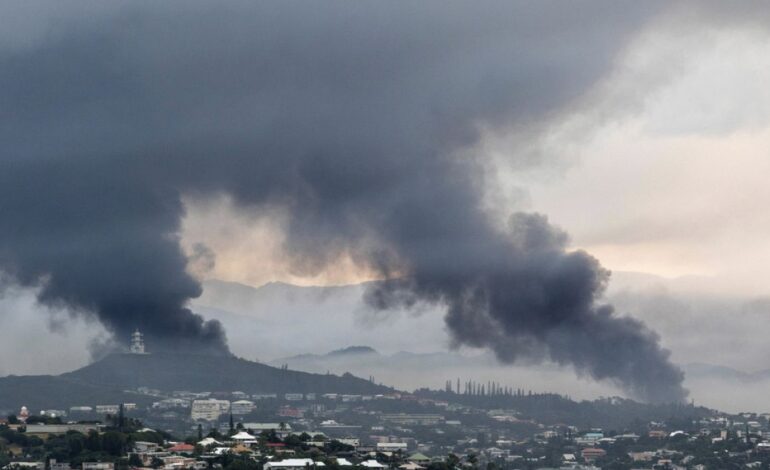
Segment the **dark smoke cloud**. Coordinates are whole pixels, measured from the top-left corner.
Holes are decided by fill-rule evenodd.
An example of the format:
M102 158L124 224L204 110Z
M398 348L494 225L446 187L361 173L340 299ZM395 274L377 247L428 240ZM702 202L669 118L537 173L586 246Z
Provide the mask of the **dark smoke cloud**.
M188 255L188 270L195 274L200 278L204 277L208 274L212 272L216 265L216 256L213 250L204 244L199 242L192 244L190 252Z
M638 397L649 400L682 400L681 373L670 363L656 336L637 321L613 315L610 307L594 305L608 275L589 254L566 251L566 236L537 215L514 214L509 231L500 231L480 208L486 191L484 162L472 152L482 129L527 128L534 134L605 75L625 43L658 8L653 2L537 2L329 2L319 5L289 2L227 3L128 3L89 21L81 18L54 22L49 34L35 45L0 55L0 112L3 152L0 173L0 265L20 284L40 287L40 299L94 315L122 340L137 326L169 347L228 351L222 329L187 310L186 302L200 293L200 286L189 274L177 235L184 208L180 197L229 194L242 210L280 209L288 214L286 252L299 274L314 274L345 252L361 264L398 279L368 293L371 303L384 308L395 303L437 302L448 307L447 324L457 344L491 347L504 362L521 356L549 358L597 378L617 381Z
M636 319L615 316L610 305L595 305L609 281L609 272L603 269L595 259L583 251L567 252L567 235L550 225L543 215L517 213L510 218L510 234L485 239L487 246L471 261L463 259L462 265L415 273L408 279L384 284L383 288L369 293L369 301L380 308L428 299L448 305L446 321L455 343L491 348L502 362L512 362L522 356L537 356L575 367L576 371L594 378L613 381L637 396L652 401L678 400L685 397L682 372L669 362L669 352L660 347L657 335ZM416 250L410 259L420 259L422 250Z

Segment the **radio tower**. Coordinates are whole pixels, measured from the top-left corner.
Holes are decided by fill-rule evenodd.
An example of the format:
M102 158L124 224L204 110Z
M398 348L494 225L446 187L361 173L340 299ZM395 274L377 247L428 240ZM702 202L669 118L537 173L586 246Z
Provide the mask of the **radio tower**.
M145 348L144 343L143 336L137 328L131 337L130 352L133 354L145 354Z

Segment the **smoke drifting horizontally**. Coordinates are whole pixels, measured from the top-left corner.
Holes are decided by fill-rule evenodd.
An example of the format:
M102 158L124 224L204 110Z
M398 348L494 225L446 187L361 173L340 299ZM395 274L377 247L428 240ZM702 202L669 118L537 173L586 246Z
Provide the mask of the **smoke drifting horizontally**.
M40 301L64 305L97 318L121 340L136 326L164 347L227 353L226 337L218 323L204 321L184 306L201 291L190 274L177 237L184 209L180 196L207 197L228 194L242 211L279 210L287 215L285 254L299 273L312 274L342 255L395 280L381 284L367 295L374 307L432 301L448 307L447 326L457 344L490 347L503 362L522 356L548 358L596 378L617 381L636 397L653 401L683 400L682 373L670 363L655 334L638 321L613 315L611 307L595 305L609 275L586 252L567 252L566 236L539 215L514 214L508 232L500 231L481 208L487 188L481 157L473 154L482 128L531 127L534 133L583 94L610 69L615 55L654 9L649 3L545 2L439 2L327 3L317 10L304 3L126 3L90 22L81 17L56 23L51 33L32 47L0 53L0 84L3 154L0 166L0 265L18 284L40 287Z

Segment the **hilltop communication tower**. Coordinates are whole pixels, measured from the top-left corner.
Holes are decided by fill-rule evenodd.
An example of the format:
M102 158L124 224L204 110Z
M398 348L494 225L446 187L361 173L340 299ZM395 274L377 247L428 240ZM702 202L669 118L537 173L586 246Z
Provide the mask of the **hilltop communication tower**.
M144 341L142 333L137 329L134 332L131 337L130 352L133 354L146 354L145 349Z

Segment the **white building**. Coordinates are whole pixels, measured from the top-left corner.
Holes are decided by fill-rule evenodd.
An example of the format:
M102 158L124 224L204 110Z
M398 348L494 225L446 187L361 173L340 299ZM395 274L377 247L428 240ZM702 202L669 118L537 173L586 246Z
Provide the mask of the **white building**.
M70 464L67 462L59 462L58 463L56 459L50 459L50 470L71 470Z
M197 443L197 445L199 445L205 448L206 447L207 447L216 445L221 447L222 443L213 438L209 437L207 437Z
M130 352L133 354L145 354L145 347L144 343L143 336L137 328L131 337Z
M87 424L74 423L70 424L27 424L25 433L30 434L64 434L71 431L75 431L83 434L87 434L93 430L98 430L99 426L95 424Z
M268 462L263 465L264 470L276 469L285 470L304 470L308 468L324 467L326 465L322 462L315 462L311 459L307 458L299 458L297 459L287 459L282 461L272 462Z
M90 406L73 406L69 408L69 413L71 414L75 414L79 413L83 414L88 413L92 413L94 409Z
M258 434L264 431L277 431L287 432L287 433L292 431L291 425L288 423L244 423L242 426L250 432Z
M360 463L360 466L367 468L382 469L387 468L387 466L375 460L371 460L364 461Z
M242 431L230 437L232 439L239 442L252 441L256 441L256 437L244 431Z
M117 414L119 411L119 405L97 405L95 408L96 413L99 414Z
M158 402L154 402L152 406L153 408L160 409L189 408L191 403L190 400L187 400L179 398L168 398L170 399L165 399Z
M1 469L3 470L13 470L17 469L22 470L45 470L45 462L12 462Z
M273 393L271 394L252 394L251 397L252 399L256 400L277 399L277 394Z
M114 470L114 463L110 462L82 462L82 470Z
M407 449L407 443L399 442L377 442L376 447L377 451L385 451L389 452L406 451Z
M247 400L239 400L231 403L231 406L230 410L233 415L245 415L251 413L255 408L254 402Z
M191 418L194 420L199 420L214 421L218 420L221 415L228 412L230 408L230 402L226 400L208 399L204 400L195 400L192 402L191 413Z

